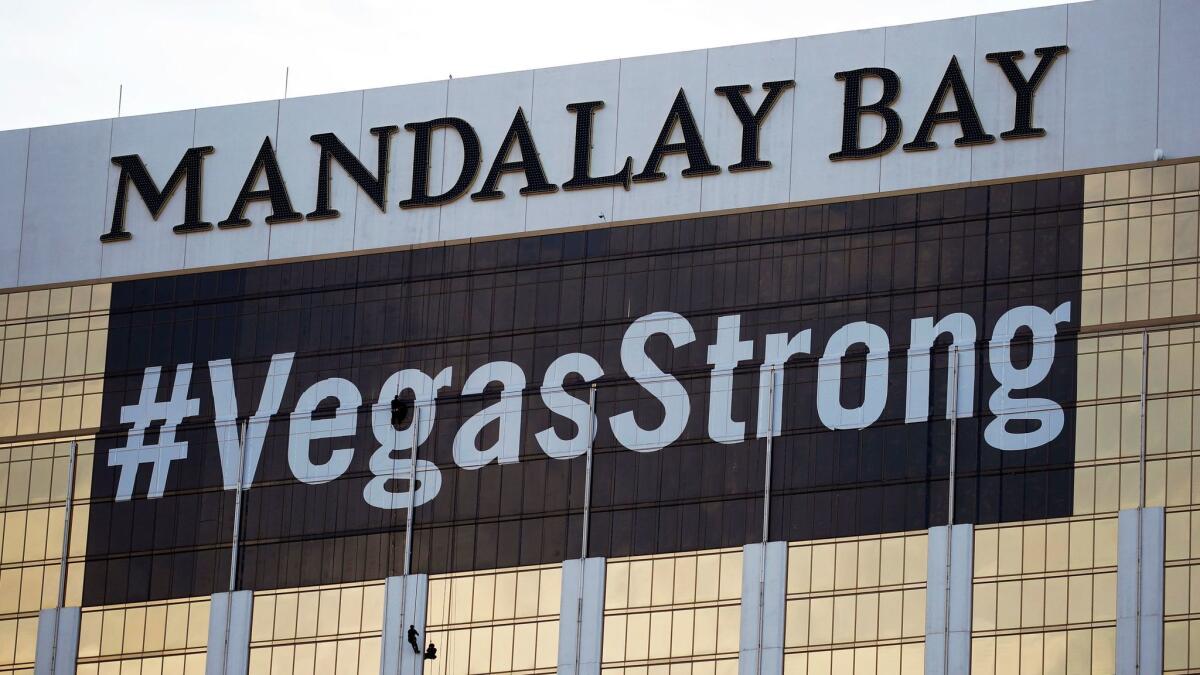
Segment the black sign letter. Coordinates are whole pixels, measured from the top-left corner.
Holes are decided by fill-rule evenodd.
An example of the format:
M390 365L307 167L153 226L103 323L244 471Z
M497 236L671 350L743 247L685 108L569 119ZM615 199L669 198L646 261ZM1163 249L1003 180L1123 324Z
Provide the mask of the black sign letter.
M1051 66L1060 54L1068 53L1068 46L1062 45L1035 49L1035 54L1040 60L1031 77L1027 81L1015 61L1024 57L1024 53L1020 51L990 53L986 55L987 60L1000 66L1016 94L1014 121L1014 128L1000 134L1002 139L1040 137L1046 134L1045 129L1032 126L1034 96L1037 89Z
M100 237L101 242L111 242L131 239L133 235L124 229L128 182L132 182L151 215L156 221L165 205L181 182L186 182L184 223L174 226L174 232L181 233L209 230L213 224L200 221L201 169L204 156L213 152L215 148L208 146L188 149L163 188L160 191L138 154L110 158L111 162L121 168L115 200L111 230Z
M404 128L415 133L415 143L413 165L412 194L410 198L399 203L400 208L411 208L435 206L453 201L468 190L477 175L480 163L480 146L478 137L474 130L466 121L459 118L446 117L419 123L407 123ZM429 179L430 145L432 131L439 129L453 129L459 136L463 145L463 165L456 183L447 191L435 196L428 195Z
M228 217L217 225L222 229L248 226L252 223L244 217L244 211L250 201L271 200L272 214L264 219L269 224L292 222L302 220L303 216L298 212L294 211L273 148L270 137L266 137L252 166ZM254 187L262 173L266 174L267 186L266 190L255 190Z
M829 160L863 159L883 155L890 151L900 139L902 123L898 114L889 107L899 95L900 81L896 73L888 68L873 67L835 73L835 79L845 82L844 97L842 147L840 151L829 155ZM861 118L864 113L876 114L884 120L885 132L882 139L876 145L866 148L859 147ZM873 104L862 106L862 82L865 77L874 77L882 80L883 90L880 100Z
M518 191L522 195L552 193L557 191L558 187L548 182L522 108L518 107L517 111L489 172L480 191L471 195L472 200L480 201L504 198L504 193L495 188L501 176L506 173L519 171L525 174L527 186ZM521 155L520 161L505 161L511 153L514 143L519 144Z
M658 170L664 155L686 152L690 166L682 171L683 176L688 177L715 174L720 172L719 167L711 164L703 144L703 140L690 109L684 90L680 88L643 171L631 178L636 182L651 182L665 179L666 175ZM684 138L682 143L668 143L677 122Z
M984 130L956 57L952 57L948 67L913 141L904 145L903 149L908 152L930 150L936 149L938 144L929 138L935 126L942 123L955 122L959 124L963 135L954 141L958 147L991 143L996 139ZM939 112L949 90L953 91L956 109L952 111Z
M607 176L595 177L590 176L590 162L592 146L592 124L595 111L605 106L602 100L567 104L567 110L576 114L576 134L574 154L574 168L572 178L563 184L562 188L568 191L573 190L620 185L629 191L632 169L632 157L627 157L623 167L619 172Z
M381 211L386 212L386 194L390 145L390 137L399 130L397 126L389 125L370 129L371 134L378 137L377 164L377 172L374 177L353 153L332 133L315 134L309 138L321 147L316 204L315 209L306 216L309 220L335 218L340 215L339 211L330 207L331 160L336 160L354 182L368 195Z
M767 94L757 111L752 114L742 95L751 92L751 85L737 85L715 87L716 94L726 97L742 126L741 161L728 167L729 171L734 172L771 168L771 162L759 159L759 136L762 124L784 91L795 86L795 80L766 82L762 85Z

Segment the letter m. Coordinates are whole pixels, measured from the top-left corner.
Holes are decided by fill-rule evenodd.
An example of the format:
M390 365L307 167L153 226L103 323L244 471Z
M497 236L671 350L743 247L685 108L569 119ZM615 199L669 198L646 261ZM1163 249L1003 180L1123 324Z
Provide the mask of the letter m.
M174 226L174 232L181 233L210 230L213 224L200 221L201 169L204 156L213 152L211 145L188 149L161 190L149 173L139 155L114 156L110 161L121 168L116 194L110 231L100 236L102 242L128 240L133 236L124 228L129 184L133 184L153 219L157 220L172 195L181 183L186 183L184 223Z

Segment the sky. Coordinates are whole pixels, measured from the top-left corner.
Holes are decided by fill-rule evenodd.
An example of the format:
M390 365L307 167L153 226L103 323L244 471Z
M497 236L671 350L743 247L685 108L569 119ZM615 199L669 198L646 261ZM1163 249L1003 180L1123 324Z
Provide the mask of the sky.
M417 3L410 0L192 0L0 0L0 130L39 126L118 116L118 98L123 116L280 98L291 97L526 69L875 27L1055 4L1064 0L689 0L514 1L438 0Z

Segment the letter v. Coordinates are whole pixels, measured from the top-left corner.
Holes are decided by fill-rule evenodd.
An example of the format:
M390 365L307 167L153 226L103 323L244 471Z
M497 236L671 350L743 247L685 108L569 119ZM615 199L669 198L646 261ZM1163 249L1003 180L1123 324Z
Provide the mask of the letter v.
M211 360L208 365L215 412L215 420L224 486L226 490L236 489L240 449L237 420L238 408L233 381L232 365L229 359ZM278 412L291 369L294 353L273 354L257 411L249 420L242 476L242 488L249 488L252 483L260 457L270 417Z

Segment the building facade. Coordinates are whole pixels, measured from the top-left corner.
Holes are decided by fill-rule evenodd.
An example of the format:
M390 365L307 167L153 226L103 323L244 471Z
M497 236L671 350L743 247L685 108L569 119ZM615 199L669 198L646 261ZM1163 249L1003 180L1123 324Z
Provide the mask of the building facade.
M415 85L0 133L0 674L356 673L633 675L1179 673L1200 671L1200 87L1200 4L1189 0L1101 0L1018 12Z

